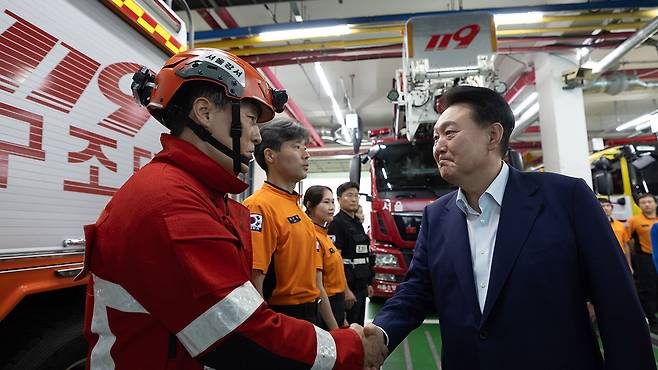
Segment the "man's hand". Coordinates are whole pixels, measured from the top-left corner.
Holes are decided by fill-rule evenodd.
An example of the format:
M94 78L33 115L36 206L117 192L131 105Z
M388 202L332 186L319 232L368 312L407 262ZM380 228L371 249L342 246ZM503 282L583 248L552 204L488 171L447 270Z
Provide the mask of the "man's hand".
M348 287L345 292L345 309L348 310L352 308L356 302L356 297L350 289Z
M359 329L363 333L362 342L363 342L365 358L364 359L364 369L371 370L376 370L381 367L388 354L388 350L385 344L383 333L379 328L371 324L366 325L366 328L361 328L358 324L353 324L349 327L358 332L359 334Z
M374 289L373 289L372 285L368 285L367 290L367 295L370 299L372 297L374 293Z

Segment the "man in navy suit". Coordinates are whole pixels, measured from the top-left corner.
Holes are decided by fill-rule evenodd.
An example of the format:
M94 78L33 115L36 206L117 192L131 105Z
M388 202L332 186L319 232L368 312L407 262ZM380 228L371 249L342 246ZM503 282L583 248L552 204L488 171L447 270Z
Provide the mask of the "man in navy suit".
M464 86L451 89L444 98L444 110L434 128L434 154L441 176L460 189L442 197L426 207L412 262L405 281L366 330L366 336L381 336L391 352L434 309L438 312L442 341L442 362L444 370L614 370L656 370L647 325L635 290L630 272L607 220L594 194L583 180L550 173L524 173L508 167L503 161L514 124L513 113L503 98L490 89ZM591 326L586 305L588 298L595 307L603 348L603 356Z

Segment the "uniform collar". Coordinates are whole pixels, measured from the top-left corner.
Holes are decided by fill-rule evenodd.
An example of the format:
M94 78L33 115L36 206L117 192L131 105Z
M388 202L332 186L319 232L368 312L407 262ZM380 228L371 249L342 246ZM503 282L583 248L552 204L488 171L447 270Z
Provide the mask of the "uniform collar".
M290 192L285 189L279 187L267 181L265 181L263 185L263 189L279 195L282 197L289 199L297 203L301 197L296 191Z
M504 162L502 162L502 166L500 172L481 196L479 200L480 209L483 210L486 200L486 198L491 197L499 207L501 207L505 190L509 176L509 166ZM464 193L461 188L459 188L456 199L456 203L460 210L467 215L470 213L471 208Z
M340 208L339 214L341 214L346 218L353 221L356 221L357 219L356 214L354 217L350 216L347 212L341 209Z
M318 224L314 223L315 230L319 233L324 234L322 235L327 235L327 228Z
M184 170L199 180L210 189L219 193L226 194L228 193L235 194L241 193L248 188L248 184L240 180L233 174L202 152L191 143L168 134L161 134L161 141L163 150L155 156L154 161L158 161L171 162Z

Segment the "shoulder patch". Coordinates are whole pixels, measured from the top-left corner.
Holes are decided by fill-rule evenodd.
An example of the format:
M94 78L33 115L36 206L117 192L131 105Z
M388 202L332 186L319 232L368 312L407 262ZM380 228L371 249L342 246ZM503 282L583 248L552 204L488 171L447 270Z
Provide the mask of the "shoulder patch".
M336 241L336 236L334 235L328 235L328 236L333 243L337 242Z
M250 225L251 231L261 232L262 230L262 215L255 213L251 213L250 216Z

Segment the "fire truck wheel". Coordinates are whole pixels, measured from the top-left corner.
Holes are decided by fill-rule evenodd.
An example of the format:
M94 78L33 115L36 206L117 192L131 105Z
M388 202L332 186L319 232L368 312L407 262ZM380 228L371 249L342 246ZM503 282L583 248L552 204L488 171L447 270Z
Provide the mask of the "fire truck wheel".
M84 370L86 361L87 349L87 343L83 336L83 317L80 315L71 315L70 317L54 322L49 327L44 327L40 334L36 337L19 353L12 359L5 369L10 370Z

